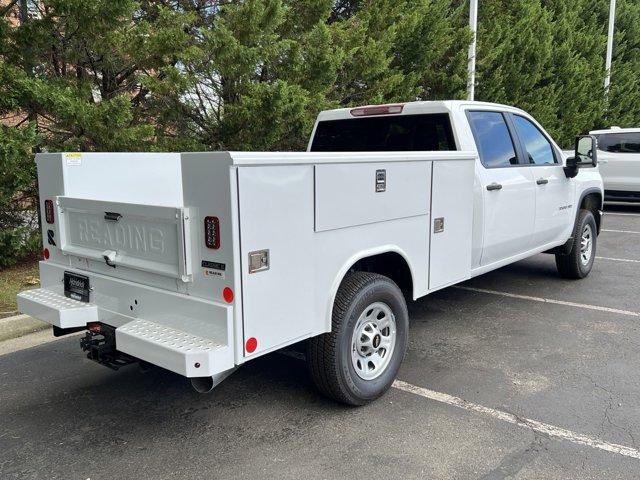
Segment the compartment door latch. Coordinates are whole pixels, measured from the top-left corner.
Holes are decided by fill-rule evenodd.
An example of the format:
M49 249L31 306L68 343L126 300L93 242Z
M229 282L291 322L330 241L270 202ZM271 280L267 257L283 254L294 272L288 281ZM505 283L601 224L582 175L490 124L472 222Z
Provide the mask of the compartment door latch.
M269 249L254 251L249 253L249 273L256 273L262 271L268 270L270 268L269 255Z

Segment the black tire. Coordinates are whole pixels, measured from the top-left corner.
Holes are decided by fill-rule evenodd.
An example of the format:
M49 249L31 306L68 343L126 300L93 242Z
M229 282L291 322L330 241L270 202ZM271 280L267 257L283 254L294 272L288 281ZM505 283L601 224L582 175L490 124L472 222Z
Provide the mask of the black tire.
M589 210L581 209L579 213L574 227L573 236L574 240L572 248L569 254L562 255L556 253L556 264L558 271L562 277L570 279L581 279L586 277L590 272L592 268L596 254L597 236L597 228L594 216ZM589 261L585 263L582 258L581 241L583 232L588 225L591 230L591 241L592 243Z
M338 290L333 307L331 332L312 338L308 344L307 361L311 377L318 388L324 395L339 402L354 406L364 405L380 397L389 389L395 378L406 353L408 332L408 313L406 303L402 292L392 280L379 274L363 272L352 272L347 274ZM390 308L395 320L395 343L388 362L377 378L366 380L361 378L354 367L351 355L354 330L361 315L366 313L366 309L377 301Z

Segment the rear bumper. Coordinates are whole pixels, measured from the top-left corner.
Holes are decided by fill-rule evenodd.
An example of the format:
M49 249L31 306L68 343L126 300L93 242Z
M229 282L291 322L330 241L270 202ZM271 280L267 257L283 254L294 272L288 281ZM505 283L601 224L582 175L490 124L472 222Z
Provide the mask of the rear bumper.
M233 307L192 297L86 272L77 272L89 276L92 289L90 303L81 302L65 297L61 280L67 268L44 262L40 264L43 288L23 292L18 295L18 307L21 312L61 328L85 327L89 322L100 322L116 327L116 347L118 351L188 377L201 377L217 375L234 367L233 345L232 341Z

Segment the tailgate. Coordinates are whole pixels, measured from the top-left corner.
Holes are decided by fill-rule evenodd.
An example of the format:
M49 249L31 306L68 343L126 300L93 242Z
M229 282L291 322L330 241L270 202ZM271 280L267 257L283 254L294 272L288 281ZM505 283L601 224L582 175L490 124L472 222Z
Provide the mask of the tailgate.
M95 260L103 261L114 267L125 267L181 279L186 282L191 280L191 272L188 213L186 208L172 207L127 203L109 202L59 196L56 200L59 222L59 247L63 253Z

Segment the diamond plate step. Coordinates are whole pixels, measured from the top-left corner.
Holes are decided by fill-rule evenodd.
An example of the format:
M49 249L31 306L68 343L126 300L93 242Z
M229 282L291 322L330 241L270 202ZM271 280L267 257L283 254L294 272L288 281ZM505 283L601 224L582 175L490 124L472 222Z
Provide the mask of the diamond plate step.
M190 377L210 376L219 373L221 365L216 365L216 354L228 346L214 340L191 334L181 330L144 319L139 319L130 322L116 329L116 344L118 350L185 376Z
M81 302L43 288L26 291L19 293L17 297L18 309L20 312L34 317L61 328L84 327L88 322L93 322L98 321L98 310L97 306L90 303Z

